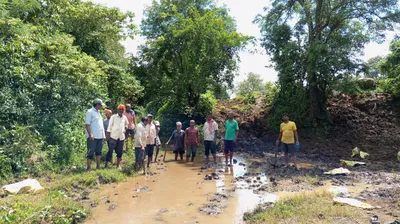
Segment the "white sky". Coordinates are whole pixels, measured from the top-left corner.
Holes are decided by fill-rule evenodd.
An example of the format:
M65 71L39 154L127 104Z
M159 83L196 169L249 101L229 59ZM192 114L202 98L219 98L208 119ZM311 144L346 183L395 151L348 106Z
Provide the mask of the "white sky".
M230 15L236 19L237 27L238 32L258 38L260 38L260 30L258 26L252 23L257 14L263 13L263 8L269 4L269 0L215 0L220 4L225 4L230 10ZM245 79L247 73L252 72L259 74L266 81L277 81L277 72L272 68L265 67L270 64L269 58L260 46L255 46L259 53L250 53L246 51L240 52L240 61L239 76L235 78L235 83L239 82ZM135 23L139 26L143 16L143 11L145 7L151 5L152 0L92 0L93 2L112 7L117 7L124 11L130 11L135 13ZM393 36L392 34L384 44L371 43L365 46L364 55L360 57L365 60L380 55L385 55L389 53L389 43ZM138 36L133 40L130 39L123 42L127 52L136 53L139 45L144 42L143 37ZM248 49L254 49L254 46L249 46Z

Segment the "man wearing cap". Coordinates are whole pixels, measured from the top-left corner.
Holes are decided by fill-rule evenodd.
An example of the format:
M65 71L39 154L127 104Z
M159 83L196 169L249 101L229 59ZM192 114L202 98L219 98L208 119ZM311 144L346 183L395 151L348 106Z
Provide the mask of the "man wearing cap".
M134 131L136 124L135 112L131 109L131 105L130 104L126 104L126 110L124 113L124 114L127 118L129 123L128 125L128 129L127 129L125 134L126 144L126 150L130 149L129 148L129 139L131 139L131 143L133 143L134 135L135 131Z
M95 99L93 102L93 107L86 112L85 123L86 130L85 131L85 135L87 139L87 146L88 150L87 153L87 171L91 170L91 162L94 158L94 155L96 155L96 160L97 164L96 168L99 169L100 167L101 154L104 138L105 140L105 134L102 116L100 113L100 110L104 104L101 99Z
M157 162L158 154L159 154L159 150L161 145L161 141L159 136L160 128L160 122L158 121L154 121L154 124L156 128L156 137L155 141L156 151L156 155L154 161L155 162Z
M111 116L107 131L107 138L109 141L109 149L106 158L106 163L105 167L107 168L108 167L108 163L111 162L111 161L112 156L114 149L117 155L117 167L120 168L120 163L122 159L124 140L125 142L125 133L128 127L128 120L124 114L123 116L123 114L125 110L125 106L123 105L119 105L117 109L118 113Z
M156 135L156 128L152 121L153 116L151 115L153 114L149 114L147 115L148 121L146 127L147 136L146 145L146 151L145 153L148 157L147 167L149 167L149 166L152 161L154 150Z

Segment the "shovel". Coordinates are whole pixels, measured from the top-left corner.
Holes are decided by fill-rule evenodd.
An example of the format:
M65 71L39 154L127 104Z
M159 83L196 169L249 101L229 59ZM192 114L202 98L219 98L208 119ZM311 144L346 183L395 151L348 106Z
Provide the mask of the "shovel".
M275 150L275 154L274 163L272 165L274 169L278 166L276 166L277 161L277 157L279 152L279 144L276 144Z

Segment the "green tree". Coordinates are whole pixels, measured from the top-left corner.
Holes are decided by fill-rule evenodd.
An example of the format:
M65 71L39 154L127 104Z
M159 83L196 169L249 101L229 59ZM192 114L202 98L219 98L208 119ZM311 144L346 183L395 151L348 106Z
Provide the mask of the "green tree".
M263 80L260 76L261 75L257 74L251 72L247 74L247 78L243 81L238 84L237 90L236 90L238 95L242 95L243 96L254 93L255 92L265 92L265 88L263 84L264 81Z
M393 41L390 46L390 50L391 52L388 56L384 58L379 66L383 76L386 78L381 80L380 81L380 85L383 90L390 93L395 95L399 95L400 93L400 41L396 40L398 41Z
M307 105L306 111L300 111L299 106L294 103L292 111L308 114L311 120L327 119L326 108L327 96L330 91L330 83L347 73L356 74L362 69L362 62L355 56L362 51L365 44L373 40L380 41L384 39L384 30L393 30L394 23L399 22L400 14L397 0L372 1L368 0L353 1L343 0L274 0L271 7L267 9L266 15L257 17L256 21L260 25L262 34L262 44L270 55L276 69L279 73L279 86L280 90L279 97L285 96L293 99L299 97L301 92L305 91L304 99L300 98L295 100L300 105Z
M378 56L371 58L366 62L365 67L366 71L365 72L365 76L369 78L383 78L380 69L380 64L383 60L385 58L381 56Z
M237 32L233 18L229 16L226 8L218 7L211 0L202 0L198 1L190 0L179 1L175 0L161 0L160 2L154 1L152 5L145 10L141 27L142 33L147 39L146 44L140 47L141 57L133 62L137 64L136 73L138 78L145 87L146 93L146 99L159 101L163 104L169 100L177 111L195 111L200 102L201 96L209 90L222 90L226 86L231 87L237 69L238 53L250 38Z

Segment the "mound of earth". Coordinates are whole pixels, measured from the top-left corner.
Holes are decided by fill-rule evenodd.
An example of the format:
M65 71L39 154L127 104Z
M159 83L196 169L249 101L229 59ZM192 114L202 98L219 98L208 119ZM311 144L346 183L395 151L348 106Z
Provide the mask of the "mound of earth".
M400 99L396 99L386 94L372 94L364 96L350 96L342 94L329 100L327 110L328 110L332 121L325 135L322 138L321 135L315 136L308 130L299 127L299 133L303 151L311 156L317 154L329 159L333 162L339 159L349 159L353 148L358 147L363 151L370 154L369 160L374 161L381 162L385 169L398 169L399 167L396 161L396 156L400 148ZM221 131L224 132L224 124L228 112L233 112L235 115L240 127L239 138L237 142L237 150L261 154L270 151L274 149L274 143L278 134L268 129L267 116L268 116L265 98L259 96L254 103L249 105L245 100L238 99L234 99L226 101L219 101L215 115Z

